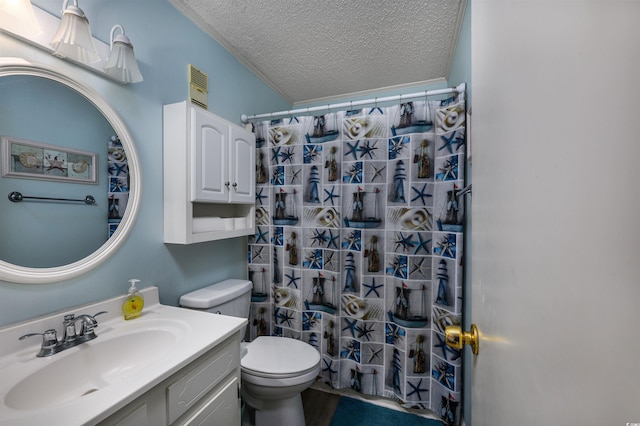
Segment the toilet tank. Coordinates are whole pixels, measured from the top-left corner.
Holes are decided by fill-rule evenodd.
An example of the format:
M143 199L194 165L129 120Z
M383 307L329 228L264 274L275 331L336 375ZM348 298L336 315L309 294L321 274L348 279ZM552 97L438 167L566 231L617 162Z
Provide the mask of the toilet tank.
M251 292L253 284L251 281L239 279L229 279L211 285L181 296L179 304L183 307L248 319L250 310Z

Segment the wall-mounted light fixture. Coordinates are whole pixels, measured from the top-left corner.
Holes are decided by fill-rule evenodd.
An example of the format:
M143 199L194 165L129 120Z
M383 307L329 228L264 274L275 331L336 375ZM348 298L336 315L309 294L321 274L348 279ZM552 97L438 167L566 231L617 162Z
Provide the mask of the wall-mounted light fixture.
M73 0L73 4L68 6L69 0L64 0L63 7L63 14L57 31L50 43L50 45L54 50L53 54L63 58L70 58L83 63L91 63L99 61L100 57L97 52L92 36L88 20L83 10L79 8L77 0Z
M32 6L30 0L0 0L0 27L7 29L9 31L21 30L29 34L34 35L40 33L42 30L39 25Z
M140 71L134 54L133 47L129 39L125 34L124 28L120 25L115 25L112 29L110 35L110 55L104 67L105 72L111 76L120 80L133 83L143 81L142 75ZM120 30L120 34L115 34L116 30Z
M111 44L105 43L92 36L86 15L78 6L78 0L64 0L62 18L53 15L34 5L32 6L30 0L0 0L0 31L34 46L40 49L81 66L100 75L121 83L139 82L143 80L133 53L133 47L121 26L117 25L111 30ZM15 10L31 9L35 17L34 22L42 30L34 31L30 25L19 23ZM121 30L122 34L114 34L117 28ZM123 54L123 49L130 52ZM15 6L19 3L20 9ZM29 15L28 10L24 16Z

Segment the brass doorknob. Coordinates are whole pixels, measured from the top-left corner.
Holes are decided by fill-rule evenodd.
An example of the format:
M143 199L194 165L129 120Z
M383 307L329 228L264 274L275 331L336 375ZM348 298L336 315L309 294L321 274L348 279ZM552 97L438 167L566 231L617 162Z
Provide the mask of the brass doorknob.
M461 327L457 326L448 326L445 330L445 339L447 345L454 349L460 350L467 344L471 346L473 354L477 355L479 351L479 335L477 326L475 324L471 324L471 328L470 332L463 332Z

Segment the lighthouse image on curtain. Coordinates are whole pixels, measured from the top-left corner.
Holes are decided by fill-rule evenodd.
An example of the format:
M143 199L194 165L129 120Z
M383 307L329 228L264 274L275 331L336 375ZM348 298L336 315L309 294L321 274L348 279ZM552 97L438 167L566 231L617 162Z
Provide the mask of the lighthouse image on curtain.
M299 339L310 343L321 353L322 365L319 381L333 388L396 401L401 405L437 416L448 424L459 425L462 390L460 353L446 348L444 333L446 324L460 324L462 315L463 233L465 196L459 188L465 188L465 115L464 94L455 94L447 98L417 99L386 107L370 107L261 122L255 129L269 137L261 151L256 149L256 160L262 151L264 183L257 183L256 222L261 227L250 240L254 252L271 242L270 256L250 256L254 288L263 290L267 299L251 306L255 324L268 323L260 328L271 334ZM289 355L284 349L281 356L285 363ZM252 328L253 339L259 330Z
M356 292L356 277L355 279L356 270L354 261L354 257L353 253L349 252L346 256L345 264L344 268L345 272L345 285L343 291L348 292Z
M320 203L319 194L319 188L320 180L318 168L315 164L311 168L309 180L309 193L307 201L311 203Z
M438 286L436 303L447 306L449 306L448 293L448 276L446 260L442 259L439 264L437 275L438 281Z
M406 175L404 166L404 162L402 160L398 160L396 163L393 186L393 196L392 201L402 203L406 202L405 198L404 183L406 179Z

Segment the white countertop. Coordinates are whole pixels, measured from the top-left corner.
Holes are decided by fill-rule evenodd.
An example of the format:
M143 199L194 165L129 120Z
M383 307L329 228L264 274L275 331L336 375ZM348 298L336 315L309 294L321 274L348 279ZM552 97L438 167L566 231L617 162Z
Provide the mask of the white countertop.
M145 306L141 318L126 321L122 318L121 307L125 295L101 302L74 308L32 320L0 328L0 395L0 424L4 426L53 425L68 426L94 424L106 418L243 328L247 324L245 319L218 315L160 304L156 286L141 290L145 298ZM101 336L104 342L127 333L138 333L153 329L159 330L166 326L177 340L164 349L160 354L155 353L144 366L128 374L126 378L112 383L88 394L48 406L33 408L16 408L16 404L7 404L7 395L27 374L43 369L64 368L60 360L76 351L81 351L85 345L99 345ZM97 317L96 339L48 357L36 358L41 340L38 336L21 341L17 338L27 333L42 332L50 328L57 328L59 340L62 335L62 318L67 313L92 315L106 309L109 313ZM136 350L134 344L122 349L122 353ZM61 385L65 383L43 383L44 388ZM67 374L73 375L73 368L69 368Z

